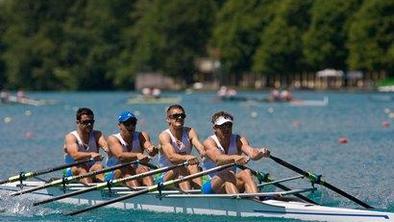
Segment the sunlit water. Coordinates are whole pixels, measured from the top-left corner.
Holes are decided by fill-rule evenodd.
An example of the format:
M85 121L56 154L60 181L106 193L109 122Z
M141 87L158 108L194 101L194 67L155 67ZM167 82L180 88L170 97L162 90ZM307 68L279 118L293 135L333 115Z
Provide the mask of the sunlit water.
M187 113L186 125L194 127L199 134L200 138L204 139L212 133L210 118L215 111L224 110L235 115L234 131L247 136L254 146L268 146L273 154L303 169L323 175L325 180L380 209L394 212L394 162L394 121L389 115L394 115L394 94L334 92L296 92L295 97L303 99L320 100L325 96L329 96L329 105L320 107L296 107L285 104L270 104L247 102L218 102L213 93L166 93L170 96L180 96ZM3 179L23 171L45 168L62 164L63 153L62 149L64 135L75 128L75 108L85 106L92 108L95 113L96 127L108 135L116 132L116 117L119 112L129 110L138 115L138 128L150 133L152 140L157 143L158 134L166 127L164 111L167 105L127 105L125 100L133 94L123 92L95 92L91 93L30 93L31 97L56 100L58 104L36 107L21 105L0 105L0 178ZM66 217L61 213L75 209L75 206L55 203L39 207L32 207L32 201L25 197L11 198L1 191L0 196L0 221L144 221L258 221L258 218L242 218L182 215L106 209L101 209L75 217ZM325 205L345 207L357 206L326 189L321 189L308 197ZM275 178L291 176L296 174L268 159L248 164L257 170L268 172ZM242 96L258 98L265 96L267 92L243 92ZM308 187L306 180L286 184L293 187ZM338 139L345 136L348 140L348 144L339 144ZM268 219L267 221L294 221L281 219Z

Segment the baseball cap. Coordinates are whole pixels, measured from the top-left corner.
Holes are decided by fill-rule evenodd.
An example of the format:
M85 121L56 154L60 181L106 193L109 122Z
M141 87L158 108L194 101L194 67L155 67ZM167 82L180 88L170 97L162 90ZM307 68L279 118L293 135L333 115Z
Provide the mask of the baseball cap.
M128 120L133 118L136 119L137 119L134 115L134 114L128 111L123 111L125 112L120 113L118 117L118 121L120 122L124 122Z
M227 117L221 116L219 117L215 120L214 125L221 125L228 122L233 123L233 122L230 117Z

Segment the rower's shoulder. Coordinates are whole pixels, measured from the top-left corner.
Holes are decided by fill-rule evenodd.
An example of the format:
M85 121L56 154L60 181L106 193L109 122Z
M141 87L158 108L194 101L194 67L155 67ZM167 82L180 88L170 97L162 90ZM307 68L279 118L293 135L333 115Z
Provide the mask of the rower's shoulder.
M212 137L211 136L207 137L203 142L203 145L206 146L211 145L215 145L216 144Z
M170 136L167 132L167 130L163 130L159 135L159 141L162 142L166 141L170 139Z

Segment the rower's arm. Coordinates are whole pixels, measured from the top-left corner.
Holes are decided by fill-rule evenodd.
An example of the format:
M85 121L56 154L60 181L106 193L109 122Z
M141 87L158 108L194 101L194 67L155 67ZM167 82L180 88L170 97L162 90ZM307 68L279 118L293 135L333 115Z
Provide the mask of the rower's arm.
M262 158L263 157L269 157L270 152L268 149L264 148L255 148L250 146L249 142L246 137L239 137L239 140L237 140L237 144L241 147L241 151L248 156L253 160L258 160Z
M109 136L108 141L109 148L112 155L113 155L122 162L133 161L138 159L139 160L146 158L146 156L141 153L129 152L123 152L122 146L117 138L113 136Z
M193 145L197 149L199 154L200 154L200 157L204 157L205 155L205 148L201 142L200 141L197 133L192 127L189 132L189 138L191 138L191 141Z
M98 136L98 143L99 147L105 151L107 154L109 151L108 144L104 134L102 132L98 131L97 130L98 134L97 132Z
M206 156L210 158L212 160L218 165L222 165L230 163L244 164L248 162L248 158L242 155L231 155L223 154L219 152L216 144L212 139L209 138L204 141L204 145L206 149Z
M65 151L75 160L82 160L91 158L95 158L97 155L97 153L91 152L80 152L78 151L78 147L77 140L74 135L70 134L67 134L65 138Z
M148 133L144 132L141 132L140 135L139 135L142 146L147 152L150 155L148 156L152 156L152 157L156 155L158 151L158 149L152 144Z
M170 136L166 133L162 133L159 135L159 139L161 146L161 151L168 159L172 164L178 164L192 159L196 159L197 158L192 155L185 155L179 154L175 152L173 146L172 147Z

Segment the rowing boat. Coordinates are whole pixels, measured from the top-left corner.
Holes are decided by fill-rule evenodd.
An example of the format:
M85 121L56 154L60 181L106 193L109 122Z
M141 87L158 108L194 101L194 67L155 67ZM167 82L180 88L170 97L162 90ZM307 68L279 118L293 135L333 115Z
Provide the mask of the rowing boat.
M268 103L288 104L292 106L327 106L329 101L327 96L326 98L325 96L322 100L308 100L296 99L289 101L273 101L267 98L260 99L258 98L252 98L236 96L232 96L234 97L218 97L219 100L225 102L248 102L267 103Z
M368 221L372 222L390 222L394 221L394 213L368 210L363 210L321 206L294 200L288 201L276 200L268 198L261 200L255 198L255 196L268 197L279 194L283 196L298 193L308 192L312 188L277 192L250 194L202 194L197 190L182 192L175 190L166 190L150 192L119 202L110 205L108 206L124 209L142 210L158 212L194 214L201 215L216 215L246 217L259 217L263 218L268 217L335 222L364 222ZM78 205L84 204L93 205L121 196L130 194L139 190L133 191L126 187L116 186L117 187L106 188L59 200L58 201ZM38 200L42 200L69 192L85 189L87 187L73 182L64 186L57 186L48 188L28 194L33 198ZM14 192L21 190L21 184L19 181L0 185L0 189ZM37 181L24 181L22 184L23 189L28 189L33 187L42 186L45 182Z
M36 106L51 105L55 104L57 102L53 100L51 100L35 99L23 97L21 98L19 98L15 96L9 96L6 101L5 101L1 103L8 104L19 104Z
M328 97L324 97L324 99L322 100L295 100L288 102L293 106L327 106L328 104Z
M138 96L136 97L130 98L127 100L127 104L175 104L180 102L182 98L178 97L162 97L156 98L152 97L146 98L142 96Z

